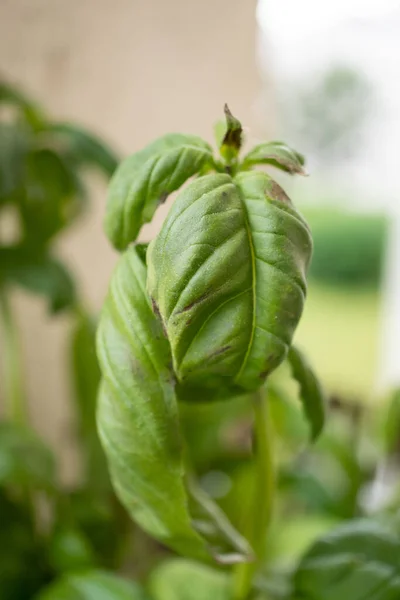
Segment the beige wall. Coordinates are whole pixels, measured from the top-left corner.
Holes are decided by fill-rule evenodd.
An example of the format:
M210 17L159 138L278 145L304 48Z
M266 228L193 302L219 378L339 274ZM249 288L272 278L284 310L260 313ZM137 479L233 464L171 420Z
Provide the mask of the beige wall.
M249 138L259 136L256 109L260 83L255 58L255 0L43 0L0 0L0 74L20 84L43 104L56 117L76 120L100 133L123 154L134 151L157 135L174 130L201 134L211 140L213 123L220 115L225 101L249 128ZM64 317L52 322L46 316L43 303L17 294L16 302L22 333L30 401L34 423L47 438L61 449L63 474L69 479L74 469L69 410L69 393L64 356L67 348L68 319ZM61 251L81 280L85 297L92 307L99 310L116 257L102 233L105 191L100 182L93 182L92 212L61 242ZM144 234L147 238L153 232L148 228Z

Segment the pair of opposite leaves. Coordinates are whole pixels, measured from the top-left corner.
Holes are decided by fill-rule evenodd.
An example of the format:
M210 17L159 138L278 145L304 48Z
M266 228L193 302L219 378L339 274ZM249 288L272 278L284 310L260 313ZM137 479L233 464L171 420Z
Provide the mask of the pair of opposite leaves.
M292 173L302 171L302 158L280 142L257 145L239 165L237 160L238 138L228 129L220 149L227 160L224 164L213 158L211 146L198 137L176 134L166 135L124 161L116 172L110 186L105 229L114 246L124 252L111 281L98 332L98 352L102 374L98 408L98 427L116 491L135 521L152 536L186 556L205 560L209 554L221 562L229 563L251 559L252 550L217 507L187 476L183 457L177 400L223 399L260 389L268 375L288 356L295 377L300 383L305 410L315 438L323 424L322 394L317 381L300 353L291 347L292 336L302 312L306 289L305 274L311 255L312 245L309 229L281 188L265 173L250 170L255 164L270 163ZM145 256L140 246L128 246L135 241L142 225L151 220L159 203L194 175L200 175L179 194L157 238L150 245Z

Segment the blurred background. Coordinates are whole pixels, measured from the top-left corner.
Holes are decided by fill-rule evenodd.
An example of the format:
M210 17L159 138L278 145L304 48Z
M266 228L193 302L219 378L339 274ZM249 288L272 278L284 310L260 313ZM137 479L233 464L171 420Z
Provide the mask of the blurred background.
M295 178L272 172L311 225L315 248L309 275L309 297L295 341L305 350L328 392L331 413L326 433L309 453L303 452L308 435L298 409L293 412L291 403L272 402L285 373L279 373L270 396L278 434L280 514L293 517L277 535L270 556L298 553L312 538L335 522L399 503L400 489L393 490L400 468L400 360L400 214L398 173L400 124L400 8L397 0L341 0L328 4L315 0L221 0L215 1L145 0L0 0L0 104L18 106L36 143L23 186L21 218L29 244L40 242L46 252L32 258L32 268L11 262L1 250L17 241L19 233L10 207L13 203L8 156L19 157L19 130L9 129L9 108L0 107L0 241L0 282L10 283L10 302L17 324L21 354L23 395L27 397L32 427L56 452L62 481L69 486L86 476L95 462L105 479L103 462L90 454L90 436L94 434L94 402L99 375L93 349L93 329L82 327L71 343L71 330L86 312L97 318L117 256L102 231L108 181L117 162L166 132L194 133L213 141L213 124L221 118L225 101L244 125L247 146L269 139L281 139L306 155L309 177ZM252 475L249 453L250 420L248 406L233 401L228 419L223 407L181 409L184 429L193 443L192 456L203 485L235 521L244 503L243 493ZM68 275L53 260L44 275L42 267L48 249L75 277L79 307L52 315L40 295L48 295L56 311L69 302L54 296L54 280L69 289ZM86 195L85 203L68 205L69 214L50 210L51 231L31 221L31 202L64 203L65 189L76 198ZM154 222L142 230L141 241L148 241L156 234L171 204L171 197L158 211ZM0 366L6 367L9 342L3 329ZM7 384L0 380L0 413L5 413ZM88 457L84 476L79 441L85 440ZM0 484L8 467L2 456L0 443ZM78 392L82 401L78 409L71 399ZM79 127L84 127L97 138L82 136ZM28 105L15 89L34 102Z

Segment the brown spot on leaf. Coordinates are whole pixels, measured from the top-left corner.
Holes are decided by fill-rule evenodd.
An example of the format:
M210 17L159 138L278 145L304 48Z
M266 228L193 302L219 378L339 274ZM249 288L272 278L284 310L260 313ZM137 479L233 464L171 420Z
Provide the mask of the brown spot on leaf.
M160 205L164 203L167 199L169 194L166 191L159 196L158 204Z
M190 310L195 306L203 301L210 296L213 292L213 290L207 290L204 294L194 300L189 304L175 314L180 314L186 312Z
M290 198L288 196L285 192L279 185L279 184L274 181L271 181L266 191L266 194L274 199L282 202L287 204L291 204Z
M163 332L166 338L167 337L168 337L164 322L163 321L159 308L156 302L152 296L151 299L151 303L153 312L155 315L159 320L162 326Z
M226 352L231 348L231 345L227 345L220 348L219 348L210 354L209 354L208 358L213 358Z

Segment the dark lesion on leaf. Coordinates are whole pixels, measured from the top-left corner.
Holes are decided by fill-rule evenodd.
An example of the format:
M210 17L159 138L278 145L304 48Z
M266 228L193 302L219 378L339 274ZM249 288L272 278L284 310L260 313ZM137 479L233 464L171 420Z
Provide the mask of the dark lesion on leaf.
M240 121L234 117L229 108L227 104L225 104L224 109L227 125L227 130L223 140L222 144L233 147L238 150L240 150L242 143L242 127Z
M168 192L163 192L165 193L160 194L158 201L158 205L160 205L164 204L168 197Z
M209 359L220 355L226 352L231 349L232 346L230 345L226 345L214 351L210 354L208 356Z
M179 311L176 312L177 315L180 314L184 313L190 310L195 306L199 304L209 297L213 292L213 290L207 290L206 292L194 300Z
M271 180L268 184L268 186L265 191L266 196L284 203L290 205L291 203L290 199L283 189L275 181Z
M153 312L157 318L160 322L162 326L163 334L164 332L165 337L167 337L167 332L158 306L156 302L152 296L151 298L151 303Z

